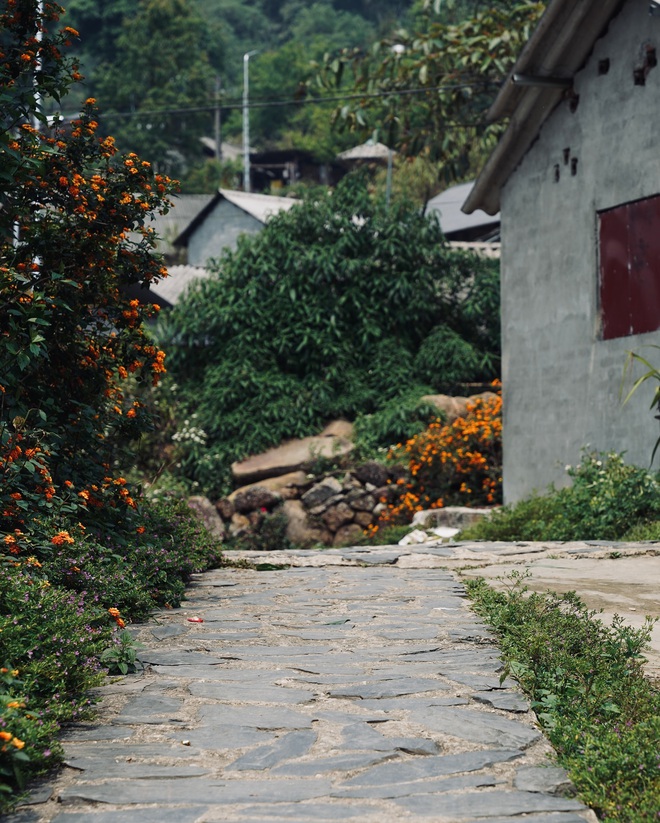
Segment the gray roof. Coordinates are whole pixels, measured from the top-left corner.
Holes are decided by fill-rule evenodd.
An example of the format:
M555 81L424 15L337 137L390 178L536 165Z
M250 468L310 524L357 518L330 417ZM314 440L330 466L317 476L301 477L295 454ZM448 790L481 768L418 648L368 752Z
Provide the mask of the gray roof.
M210 203L214 196L213 194L185 194L172 197L172 206L167 214L163 215L151 212L153 220L146 219L146 227L155 229L156 233L160 239L157 245L157 252L164 255L170 255L174 253L173 242L188 226L199 213Z
M380 160L387 159L390 152L390 148L381 143L377 143L370 140L363 144L340 153L336 157L341 160ZM397 154L393 150L392 154Z
M150 291L170 305L175 305L183 294L192 283L212 276L210 272L204 268L184 265L168 266L168 277L156 283L150 284Z
M471 229L496 225L499 221L499 215L492 216L481 210L477 210L469 215L460 210L476 184L472 181L454 186L429 200L426 207L427 213L436 212L443 232L448 238L453 234Z
M270 217L282 211L287 211L299 202L292 198L239 191L220 189L220 193L224 198L256 219L263 223Z
M491 214L496 214L500 207L500 192L536 138L542 126L557 106L573 90L547 85L522 85L514 82L514 74L536 78L573 80L574 76L585 64L595 44L626 0L551 0L536 28L520 55L488 114L490 120L508 117L510 121L506 131L489 158L464 206L466 214L480 208Z
M174 246L187 246L189 238L204 221L213 210L219 201L226 200L260 222L265 224L268 218L284 210L288 210L301 201L292 198L223 189L219 189L215 195L209 196L206 204L174 239Z

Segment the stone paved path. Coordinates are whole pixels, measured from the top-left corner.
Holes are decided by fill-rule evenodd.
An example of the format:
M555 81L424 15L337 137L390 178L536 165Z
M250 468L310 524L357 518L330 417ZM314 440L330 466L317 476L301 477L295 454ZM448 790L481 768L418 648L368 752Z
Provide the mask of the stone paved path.
M439 546L407 552L394 546L368 552L351 549L320 554L294 553L285 556L289 569L263 571L224 569L198 576L182 609L161 612L153 623L139 628L147 670L104 687L99 722L69 731L66 742L67 766L59 778L34 794L35 803L8 817L10 823L260 823L346 821L385 823L410 821L508 823L582 823L596 818L571 796L564 773L550 765L548 745L537 729L527 703L511 682L500 683L501 663L493 639L472 613L456 574L444 568L430 568L445 550Z

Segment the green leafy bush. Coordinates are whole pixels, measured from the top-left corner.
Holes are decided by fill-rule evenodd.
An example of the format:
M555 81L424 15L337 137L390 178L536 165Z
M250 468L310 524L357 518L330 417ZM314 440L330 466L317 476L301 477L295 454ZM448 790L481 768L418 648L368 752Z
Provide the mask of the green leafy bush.
M614 453L585 452L580 465L566 468L573 482L569 488L551 489L545 496L535 496L494 512L491 518L479 522L461 533L461 539L505 540L620 540L627 534L633 525L660 517L660 483L656 475L642 468L625 464L622 456Z
M497 631L506 664L505 674L512 674L532 699L532 705L561 763L567 769L583 801L593 808L600 819L614 823L644 823L656 820L660 803L660 695L644 674L644 650L648 647L653 621L648 620L643 629L633 629L616 616L611 626L603 624L572 591L564 595L530 593L524 585L524 576L514 573L505 591L495 591L480 580L465 583L478 611Z
M221 490L223 464L273 446L286 438L315 434L333 417L372 414L420 383L415 371L415 358L432 330L445 329L451 342L462 341L473 359L454 357L447 375L442 357L433 366L430 348L420 359L427 391L461 380L487 379L496 374L499 349L499 305L484 299L484 293L498 293L497 264L470 253L449 250L436 221L401 203L388 209L371 198L363 178L347 176L332 194L315 192L304 203L272 218L259 234L241 238L237 249L214 262L215 277L204 280L175 308L168 322L168 362L190 411L197 411L199 426L207 433L210 458L183 466L197 480Z
M355 442L355 454L358 459L385 458L390 450L395 444L403 442L420 433L434 420L442 418L442 413L435 405L419 400L425 391L421 387L415 391L395 397L370 414L362 414L357 417L354 430Z

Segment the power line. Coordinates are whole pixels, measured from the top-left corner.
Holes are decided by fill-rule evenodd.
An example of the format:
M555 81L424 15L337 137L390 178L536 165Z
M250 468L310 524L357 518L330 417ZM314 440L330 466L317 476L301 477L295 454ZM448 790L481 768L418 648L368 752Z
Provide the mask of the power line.
M437 91L486 88L500 85L495 83L486 81L482 83L471 83L440 85L432 87L408 89L400 89L387 91L316 98L306 98L299 100L256 101L249 103L248 109L267 108L321 104L351 100L374 99L398 95L413 96ZM187 113L214 112L218 106L209 104L203 106L141 110L130 112L110 112L99 115L104 119L130 118L163 114L183 114ZM223 110L239 110L243 108L243 103L222 103L219 107Z

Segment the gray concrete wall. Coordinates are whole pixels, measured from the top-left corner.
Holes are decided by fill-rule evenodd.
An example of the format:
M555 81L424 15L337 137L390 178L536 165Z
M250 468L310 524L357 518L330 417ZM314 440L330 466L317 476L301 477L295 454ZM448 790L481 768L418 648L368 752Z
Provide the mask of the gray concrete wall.
M235 249L238 238L241 234L253 234L263 230L263 224L226 200L221 200L214 209L192 235L188 245L188 264L195 266L205 266L209 258L218 257L225 248Z
M573 114L563 101L544 126L539 137L508 182L502 194L502 287L504 418L504 492L507 503L545 489L550 482L566 483L565 465L577 463L584 446L605 451L626 451L627 461L647 466L660 428L649 409L654 387L648 386L623 408L619 392L627 350L643 351L660 369L660 351L642 349L649 344L660 344L660 332L605 341L599 338L597 210L660 193L660 65L650 71L645 86L634 86L633 71L645 43L656 47L660 59L660 18L648 16L648 0L629 0L574 81L580 104ZM597 64L609 57L610 71L599 77ZM576 175L571 174L571 159L577 159ZM569 149L569 164L564 163L564 150ZM555 180L555 165L559 165L560 181Z

